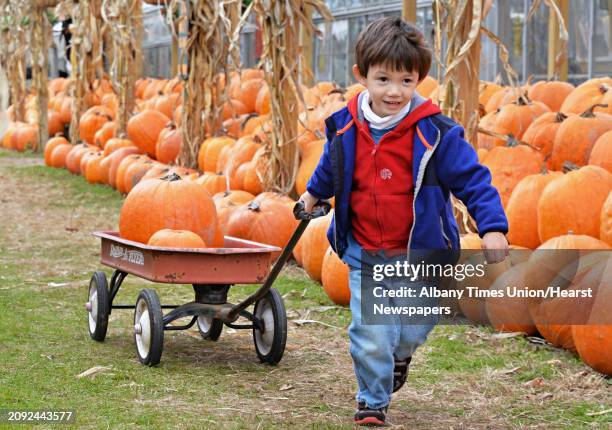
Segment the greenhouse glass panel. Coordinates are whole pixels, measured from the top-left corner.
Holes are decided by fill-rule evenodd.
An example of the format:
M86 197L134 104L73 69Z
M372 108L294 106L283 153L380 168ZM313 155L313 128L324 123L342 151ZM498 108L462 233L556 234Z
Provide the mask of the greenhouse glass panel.
M532 75L536 81L546 79L547 75L548 37L549 8L543 2L528 22L527 35L527 53L526 57L527 61L527 75Z
M612 1L604 0L595 1L593 37L593 72L594 76L609 76L612 69L612 24L611 20L612 16Z
M568 31L569 35L568 54L568 68L569 80L573 83L579 83L588 77L589 47L590 42L589 11L588 3L585 1L571 1L569 8L569 20Z

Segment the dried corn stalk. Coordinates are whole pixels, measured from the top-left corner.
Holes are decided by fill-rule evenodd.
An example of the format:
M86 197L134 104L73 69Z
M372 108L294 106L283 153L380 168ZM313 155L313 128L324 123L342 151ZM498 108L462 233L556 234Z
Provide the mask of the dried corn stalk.
M300 108L298 102L304 104L300 82L300 63L303 61L299 45L300 31L302 27L310 35L318 32L307 11L313 9L326 19L331 20L331 16L323 0L253 0L253 6L261 22L263 50L261 60L270 92L272 126L269 138L270 142L269 165L264 178L264 189L288 194L293 189L298 167L297 127Z
M0 12L1 37L0 41L1 59L8 78L12 104L14 109L13 113L15 121L25 121L26 79L26 64L25 57L27 49L26 38L26 34L28 21L26 13L30 5L23 0L0 0Z
M434 0L434 15L438 18L436 24L436 57L444 61L444 75L441 83L442 87L441 106L443 113L451 117L463 125L466 131L466 139L476 147L477 141L477 133L476 129L479 117L479 111L478 107L480 55L481 50L480 41L482 22L491 5L492 0ZM443 32L446 36L447 50L444 56L440 53Z
M528 13L526 22L530 20L538 9L543 1L548 7L554 15L556 19L559 32L559 40L560 42L559 51L555 59L554 68L554 78L558 79L562 65L567 60L568 40L568 34L566 25L562 14L554 0L535 0L532 4Z
M54 1L47 0L43 2L39 0L32 0L32 7L35 12L33 17L32 40L32 69L33 83L37 96L38 126L38 143L37 147L39 151L43 150L48 138L48 52L49 44L48 42L51 37L50 25L45 8L55 6Z
M70 28L72 34L71 65L71 74L72 82L70 93L72 98L70 132L70 141L76 143L79 139L78 125L81 115L88 107L89 102L85 97L93 97L95 89L94 85L96 79L101 79L103 75L103 64L101 40L101 29L102 25L101 14L101 0L66 0L59 6L68 11L73 19Z
M109 70L114 89L118 96L118 105L117 120L120 133L127 133L127 123L134 108L134 85L136 77L135 69L137 52L141 50L137 42L137 28L142 19L142 9L140 0L104 0L102 6L102 17L109 35L111 46L106 50L112 54L108 55L112 60Z
M236 0L194 0L187 2L183 0L174 0L169 4L167 17L171 29L179 28L179 70L185 82L183 100L182 133L183 143L179 157L179 163L184 166L193 167L197 166L197 156L199 148L206 136L212 134L220 128L221 106L225 98L221 84L217 77L219 73L224 74L228 83L228 70L239 65L238 37L250 8L244 14L241 20L232 20L231 16L238 16L242 1Z

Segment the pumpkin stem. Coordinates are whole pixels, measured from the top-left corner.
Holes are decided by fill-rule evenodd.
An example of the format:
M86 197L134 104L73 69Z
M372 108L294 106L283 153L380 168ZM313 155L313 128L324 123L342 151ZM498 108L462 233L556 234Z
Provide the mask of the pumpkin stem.
M557 123L560 123L564 121L564 120L568 118L568 116L561 112L557 112L555 119L556 124Z
M594 111L593 113L594 108L599 107L603 107L607 108L608 106L608 104L604 104L598 103L591 106L579 116L586 118L594 118L595 116Z
M540 173L543 175L545 175L549 173L549 170L547 168L545 162L542 166Z
M183 179L175 172L173 172L161 178L162 180L172 182L170 181L175 181Z
M247 208L252 211L258 212L262 211L261 210L259 203L256 200L252 200L248 205Z
M571 171L577 170L580 168L576 164L569 161L565 161L562 166L562 169L563 173L567 173Z

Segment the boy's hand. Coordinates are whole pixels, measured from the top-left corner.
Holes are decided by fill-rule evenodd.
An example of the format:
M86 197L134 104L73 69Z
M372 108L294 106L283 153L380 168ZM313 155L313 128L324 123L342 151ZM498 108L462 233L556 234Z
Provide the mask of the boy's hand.
M318 201L318 200L320 200L313 196L307 191L299 197L299 201L302 201L304 204L304 210L309 213L312 212L313 208Z
M502 262L509 253L509 249L507 240L504 234L499 232L488 232L483 236L482 245L487 263L492 264Z

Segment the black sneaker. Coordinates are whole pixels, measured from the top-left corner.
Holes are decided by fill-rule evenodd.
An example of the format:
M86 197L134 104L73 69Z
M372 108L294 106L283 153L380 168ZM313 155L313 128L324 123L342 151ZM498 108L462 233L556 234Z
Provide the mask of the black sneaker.
M372 409L368 407L365 402L359 402L354 418L355 423L359 425L370 426L385 426L386 416L388 406L383 407L376 409Z
M393 389L393 393L397 392L405 383L407 378L409 367L411 361L411 357L407 357L406 359L402 360L395 360L394 371Z

